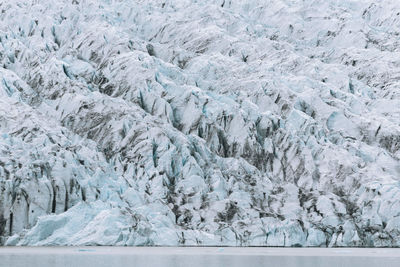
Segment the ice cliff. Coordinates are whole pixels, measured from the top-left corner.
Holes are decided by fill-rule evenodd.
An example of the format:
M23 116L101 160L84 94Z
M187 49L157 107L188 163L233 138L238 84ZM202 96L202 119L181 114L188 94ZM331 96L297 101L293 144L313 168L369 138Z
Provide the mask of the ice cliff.
M400 2L396 0L371 1L339 0L206 0L125 1L119 0L2 0L0 8L0 245L130 245L329 246L400 246Z

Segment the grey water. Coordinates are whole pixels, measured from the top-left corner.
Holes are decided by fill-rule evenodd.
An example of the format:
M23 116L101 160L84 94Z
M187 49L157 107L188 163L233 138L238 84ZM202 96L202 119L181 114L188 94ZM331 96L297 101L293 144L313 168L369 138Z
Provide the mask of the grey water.
M94 267L170 267L220 267L224 266L231 267L275 266L280 267L370 267L376 266L383 267L400 267L400 249L384 248L268 248L250 247L246 248L230 247L110 247L2 247L0 251L0 267L73 267L77 266Z

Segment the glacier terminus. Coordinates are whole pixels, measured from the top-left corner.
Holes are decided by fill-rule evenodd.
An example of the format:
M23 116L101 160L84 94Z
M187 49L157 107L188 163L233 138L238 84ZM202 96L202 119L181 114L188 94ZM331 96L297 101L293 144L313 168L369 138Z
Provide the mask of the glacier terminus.
M202 0L45 0L0 0L0 246L66 246L107 245L130 246L175 246L396 247L400 246L400 2L396 0Z

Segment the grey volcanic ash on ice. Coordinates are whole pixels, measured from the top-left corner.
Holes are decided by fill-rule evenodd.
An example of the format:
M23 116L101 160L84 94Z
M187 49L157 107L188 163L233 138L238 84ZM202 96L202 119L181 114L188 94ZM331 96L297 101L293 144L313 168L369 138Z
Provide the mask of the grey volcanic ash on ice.
M0 1L0 245L173 245L286 246L400 246L400 2L396 0L371 1L337 0L259 0L159 1L75 0L11 0Z

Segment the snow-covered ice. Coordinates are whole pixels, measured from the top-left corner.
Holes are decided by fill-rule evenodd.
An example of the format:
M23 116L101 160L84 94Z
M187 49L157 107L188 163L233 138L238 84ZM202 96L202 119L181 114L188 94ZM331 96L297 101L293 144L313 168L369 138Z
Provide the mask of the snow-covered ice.
M186 0L131 1L115 0L13 0L0 3L0 245L147 245L186 246L190 245L265 246L400 246L400 2L393 0L374 1L338 0L208 0L202 1Z

